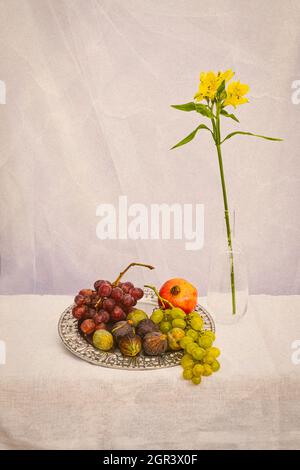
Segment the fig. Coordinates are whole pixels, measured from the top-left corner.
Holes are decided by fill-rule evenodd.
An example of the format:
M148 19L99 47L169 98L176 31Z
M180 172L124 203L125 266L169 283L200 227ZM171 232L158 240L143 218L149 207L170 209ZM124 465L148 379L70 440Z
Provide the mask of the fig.
M142 342L140 337L136 335L133 337L129 337L127 336L120 339L119 344L119 348L122 354L126 356L134 357L135 356L141 351L142 347Z
M176 351L182 349L182 348L180 345L180 341L185 335L185 331L180 328L175 327L170 330L167 335L169 348Z
M159 332L152 332L145 335L143 341L143 349L146 354L154 356L161 355L167 350L168 344L167 337L166 335Z
M148 318L141 321L140 322L137 328L136 332L139 336L143 338L147 333L155 332L159 331L159 329L158 325L155 324Z
M123 337L127 336L132 337L135 335L135 331L132 325L132 320L127 320L129 321L120 321L114 324L111 330L111 332L116 340L118 341Z
M113 344L113 337L111 333L103 329L99 329L94 332L92 340L94 346L99 349L104 351L108 351L112 348Z
M143 320L148 318L147 314L143 310L137 309L135 309L127 315L127 320L132 320L133 322L133 326L136 327L137 327L139 323Z

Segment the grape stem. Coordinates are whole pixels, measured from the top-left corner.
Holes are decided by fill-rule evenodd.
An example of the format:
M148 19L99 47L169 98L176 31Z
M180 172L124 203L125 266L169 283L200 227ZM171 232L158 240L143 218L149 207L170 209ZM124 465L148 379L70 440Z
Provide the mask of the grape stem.
M116 280L112 283L114 286L117 285L123 276L131 267L136 266L140 266L145 267L152 270L152 269L156 269L152 266L147 264L139 263L132 262L121 272L120 273Z
M150 289L154 291L154 292L157 296L160 301L161 302L164 309L166 308L166 304L172 306L170 307L175 308L173 304L168 300L167 300L160 295L155 286L148 285L144 285L144 287L150 288Z
M95 310L97 311L102 302L103 299L102 298L101 296L95 305Z

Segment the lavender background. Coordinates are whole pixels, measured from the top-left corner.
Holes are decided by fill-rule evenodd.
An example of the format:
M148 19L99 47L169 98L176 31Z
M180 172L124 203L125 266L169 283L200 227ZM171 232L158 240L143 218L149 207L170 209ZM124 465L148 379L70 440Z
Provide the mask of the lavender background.
M171 153L168 149L198 125L199 116L181 113L170 108L169 104L189 101L197 88L199 72L203 70L234 68L237 77L251 86L250 103L237 110L241 125L226 121L224 131L238 129L284 137L284 143L273 143L246 137L237 137L224 145L224 162L231 206L237 211L237 234L248 252L250 293L290 294L299 292L300 278L299 251L299 150L300 105L291 104L292 82L300 78L300 3L296 0L234 1L156 0L1 0L0 5L0 79L6 82L7 105L0 105L0 249L2 261L1 293L71 293L100 277L112 278L131 260L154 263L156 272L133 271L130 277L141 285L144 281L157 283L174 276L186 277L198 285L200 296L206 293L209 261L209 245L220 231L223 220L221 191L215 150L207 134L203 133L189 145ZM117 203L120 194L127 195L129 203L205 203L205 248L197 252L184 250L184 241L101 241L96 238L96 206L101 203Z

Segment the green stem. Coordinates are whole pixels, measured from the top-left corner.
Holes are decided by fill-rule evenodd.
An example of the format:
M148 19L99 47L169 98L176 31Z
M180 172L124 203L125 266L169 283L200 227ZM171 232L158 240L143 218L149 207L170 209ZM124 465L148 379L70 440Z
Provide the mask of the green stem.
M227 193L225 181L223 165L221 149L220 117L219 116L220 114L218 104L217 106L216 121L212 119L213 128L215 129L215 141L217 150L221 181L223 197L224 205L226 227L227 237L228 246L230 251L230 271L231 285L232 307L232 311L233 315L236 314L236 304L235 281L234 264L232 244L232 240L230 222L228 204Z
M124 275L131 267L136 266L140 266L145 267L152 270L152 269L156 269L152 266L147 264L142 263L132 262L123 270L112 284L115 286L118 285L119 282Z
M161 296L155 287L155 286L148 285L144 285L144 287L151 288L149 289L153 290L156 295L160 301L164 309L165 309L167 305L169 305L173 308L175 308L173 304L172 303Z

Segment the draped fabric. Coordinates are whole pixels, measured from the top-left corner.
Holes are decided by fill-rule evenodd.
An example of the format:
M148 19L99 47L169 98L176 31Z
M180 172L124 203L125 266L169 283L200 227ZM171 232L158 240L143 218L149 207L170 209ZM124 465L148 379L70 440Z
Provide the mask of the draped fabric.
M184 113L170 108L170 104L190 101L197 89L200 71L233 68L241 81L250 85L249 103L236 110L242 124L228 120L224 123L224 132L238 129L285 138L283 143L274 143L243 136L233 138L223 146L224 162L230 205L236 212L237 234L247 253L250 291L254 293L289 294L299 292L299 143L300 105L292 100L295 83L299 79L300 5L298 0L232 1L170 0L1 0L0 5L0 78L6 104L0 103L0 237L1 271L0 288L2 293L71 293L100 277L112 279L131 261L140 261L157 266L153 272L135 270L129 277L140 283L158 283L170 277L185 277L199 286L199 294L204 295L207 288L210 248L223 225L222 198L216 151L208 133L202 132L188 145L170 152L169 148L194 129L202 118L194 113ZM127 196L128 204L140 203L149 209L150 204L204 204L205 240L203 249L185 250L185 240L165 240L129 239L101 240L95 235L99 217L95 213L100 204L113 204L117 210L120 195Z
M80 360L65 350L58 337L56 321L63 310L72 301L72 297L53 295L0 296L0 332L6 343L7 359L5 367L0 365L0 386L0 449L201 449L205 450L224 449L300 449L300 352L296 334L299 329L300 296L275 296L259 295L250 297L249 312L241 322L230 326L217 324L217 341L221 349L221 369L211 377L203 377L199 388L182 380L180 366L151 371L121 370L95 366ZM23 308L28 315L19 315ZM30 334L24 334L30 325Z

